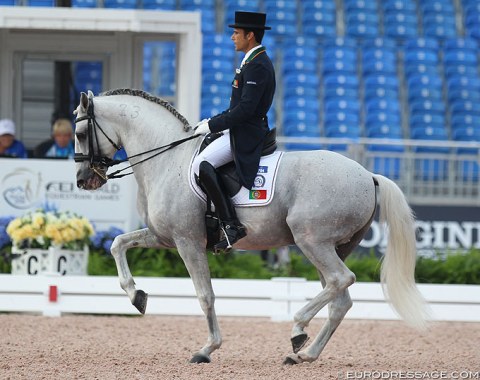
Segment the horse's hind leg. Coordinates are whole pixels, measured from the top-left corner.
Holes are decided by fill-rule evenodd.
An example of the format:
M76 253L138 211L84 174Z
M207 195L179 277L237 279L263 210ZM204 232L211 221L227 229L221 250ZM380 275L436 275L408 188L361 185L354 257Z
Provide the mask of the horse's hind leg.
M318 254L312 254L313 248L308 244L300 242L299 246L304 253L317 268L320 274L324 288L321 292L299 311L294 315L295 322L292 332L292 343L295 353L287 356L284 362L286 364L295 364L307 361L311 362L317 359L321 352L351 306L351 300L347 289L355 280L355 276L345 265L336 253L334 247L322 246L316 249ZM306 341L307 336L304 330L311 320L323 307L330 303L329 316L325 324L320 332L306 349L299 351Z
M136 290L134 281L130 271L126 257L126 251L130 248L134 247L157 248L162 246L156 236L150 232L148 228L145 228L117 236L114 240L111 249L112 256L114 257L116 264L121 287L124 289L130 299L132 304L143 314L145 313L148 295L143 290Z

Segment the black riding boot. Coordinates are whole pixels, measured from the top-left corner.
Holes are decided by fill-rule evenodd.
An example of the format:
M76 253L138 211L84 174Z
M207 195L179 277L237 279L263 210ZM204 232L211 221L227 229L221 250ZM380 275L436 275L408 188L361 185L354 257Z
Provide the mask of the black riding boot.
M234 244L240 239L246 236L245 228L239 222L234 208L229 197L226 193L221 179L218 175L214 167L207 161L203 161L200 165L199 170L199 178L203 188L206 192L214 204L216 212L221 222L221 227L224 233L222 239L214 247L215 253L223 251L229 252Z

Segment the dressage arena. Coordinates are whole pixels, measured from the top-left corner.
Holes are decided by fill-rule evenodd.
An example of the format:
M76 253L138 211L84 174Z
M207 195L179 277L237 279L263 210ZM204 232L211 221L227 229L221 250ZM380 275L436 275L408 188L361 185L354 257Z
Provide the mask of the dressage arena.
M191 354L204 343L206 329L204 317L179 317L147 316L141 317L68 315L56 318L24 314L1 314L0 319L0 350L1 354L0 379L151 379L219 379L282 379L393 378L480 379L480 323L434 322L427 333L419 334L398 321L345 320L339 327L317 362L290 366L282 365L284 358L291 350L289 338L291 323L257 318L219 318L223 334L223 346L212 355L212 364L188 364ZM321 327L322 320L314 319L308 328L311 335Z

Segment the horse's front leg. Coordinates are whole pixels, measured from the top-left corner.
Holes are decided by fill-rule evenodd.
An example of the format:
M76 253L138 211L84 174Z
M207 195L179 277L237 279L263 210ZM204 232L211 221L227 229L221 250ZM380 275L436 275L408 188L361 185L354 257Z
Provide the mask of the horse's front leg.
M162 246L158 238L147 228L142 229L117 236L114 240L111 249L112 256L114 257L116 264L121 287L126 292L132 303L143 315L146 309L148 295L142 290L137 290L135 287L135 283L131 274L126 257L126 251L130 248L134 247L155 248L159 248Z
M185 242L182 244L177 244L178 251L184 262L191 278L193 282L200 305L206 317L209 333L207 342L200 350L195 353L190 361L192 363L210 363L210 354L221 346L222 339L214 307L215 296L212 287L210 271L206 254L205 249L194 242Z

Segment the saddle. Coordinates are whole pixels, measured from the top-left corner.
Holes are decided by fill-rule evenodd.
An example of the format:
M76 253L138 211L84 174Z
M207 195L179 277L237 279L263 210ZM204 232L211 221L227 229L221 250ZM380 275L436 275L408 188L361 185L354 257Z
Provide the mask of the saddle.
M228 196L232 197L239 192L242 186L235 169L235 163L233 161L216 169L219 176L220 176ZM220 241L221 235L220 223L216 215L212 209L212 201L207 197L207 210L205 214L205 219L207 234L207 249L211 249ZM269 131L265 139L261 155L264 156L274 153L277 148L276 135L276 130L275 128ZM199 150L199 153L203 151L206 147L222 135L222 132L207 134L202 143ZM195 179L200 188L202 186L197 177Z

